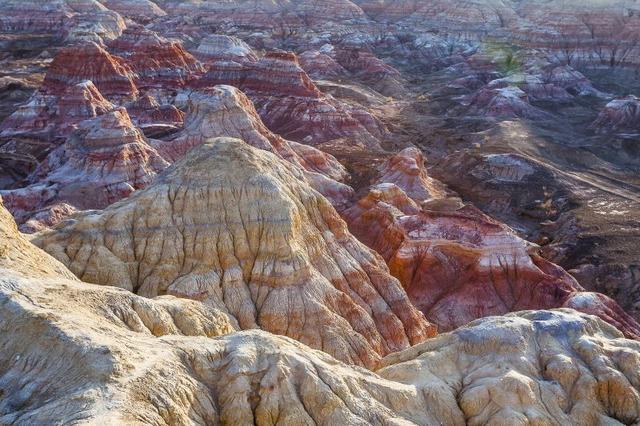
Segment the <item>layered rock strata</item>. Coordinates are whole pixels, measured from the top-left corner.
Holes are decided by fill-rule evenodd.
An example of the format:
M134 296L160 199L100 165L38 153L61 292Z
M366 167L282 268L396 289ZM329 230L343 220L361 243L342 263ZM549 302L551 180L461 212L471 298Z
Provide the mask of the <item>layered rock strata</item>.
M239 139L215 139L194 150L159 177L153 185L100 212L87 212L37 237L36 243L64 263L84 281L122 287L147 297L168 294L195 299L228 313L235 318L242 329L258 328L289 336L350 363L372 367L385 355L421 341L434 333L434 329L410 303L398 282L390 276L382 259L355 239L330 204L307 184L301 172L287 166L273 154L253 148Z
M82 122L79 127L62 146L52 152L43 162L30 178L33 184L23 188L2 192L7 206L22 225L33 217L35 219L25 225L27 229L33 230L52 225L64 218L65 210L60 208L62 204L74 207L66 210L67 215L76 210L103 208L129 195L134 191L150 184L158 173L169 165L146 141L140 130L134 127L125 109L117 108L112 112L104 114L94 119ZM43 210L48 211L43 216Z
M80 45L61 49L55 57L47 72L42 88L45 93L59 96L64 94L69 87L87 80L92 81L101 93L108 99L118 100L123 99L134 99L138 93L134 80L134 73L130 66L125 63L124 59L108 53L104 48L93 42L88 42Z
M350 203L353 190L340 182L345 180L347 173L343 166L332 156L312 147L286 140L270 131L262 122L253 104L241 91L231 86L220 85L208 90L203 89L189 94L187 101L187 116L184 130L165 141L154 141L153 144L164 157L170 161L174 161L185 155L188 151L201 144L208 139L218 137L231 137L238 138L257 148L269 151L290 163L303 169L312 186L326 196L337 207L344 207Z
M339 138L348 138L373 148L379 148L380 140L388 133L383 124L368 112L361 108L350 106L322 93L302 69L294 53L284 52L270 52L258 61L241 64L236 62L222 61L213 64L203 78L196 83L200 87L208 87L220 84L226 84L238 87L250 97L264 122L270 129L286 138L311 144L317 144Z

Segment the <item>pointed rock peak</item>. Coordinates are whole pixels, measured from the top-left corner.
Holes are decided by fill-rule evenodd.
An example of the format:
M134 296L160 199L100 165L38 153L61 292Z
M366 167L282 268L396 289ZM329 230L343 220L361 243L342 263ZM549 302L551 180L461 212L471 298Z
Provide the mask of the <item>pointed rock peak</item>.
M343 166L332 156L317 149L286 140L270 131L263 123L253 104L244 93L232 86L220 85L210 89L204 89L189 94L187 104L188 109L184 130L170 141L154 141L154 145L165 158L176 160L194 147L202 144L204 140L216 137L230 137L239 138L256 148L271 152L290 163L304 170L313 187L329 198L335 206L343 204L350 199L353 191L349 186L337 182L346 179L347 173Z
M287 51L269 51L257 64L259 68L265 68L270 69L275 73L273 84L283 84L291 86L289 90L293 90L293 94L300 96L313 97L321 97L322 94L302 68L295 53Z
M328 201L310 187L304 177L271 153L254 148L239 139L219 138L207 141L158 177L154 184L103 211L76 215L73 220L39 236L38 244L66 264L85 281L128 288L143 296L170 294L200 300L210 306L222 307L234 317L243 329L259 327L276 334L287 335L351 363L374 367L382 355L404 348L433 334L434 330L409 302L398 281L391 277L381 258L356 240ZM79 253L92 253L91 256L69 254L66 248L71 240Z
M185 127L188 132L200 134L202 138L208 138L221 136L238 137L257 148L277 152L281 149L287 149L285 141L280 137L271 132L262 122L253 104L242 91L232 86L220 85L212 89L194 92L189 96L187 117L185 123Z
M147 143L141 131L134 126L125 109L120 107L99 116L82 122L79 126L61 146L49 154L30 177L32 186L4 192L7 206L25 231L34 231L53 226L77 210L104 208L117 201L128 196L136 190L148 186L154 179L158 173L168 167L168 163Z
M135 102L135 106L138 108L145 109L149 109L158 108L161 106L160 105L156 98L148 94L146 94L142 96Z
M170 91L185 84L188 80L204 73L204 68L190 53L186 51L180 41L167 39L141 25L134 25L127 28L120 37L109 43L109 49L124 58L136 75L136 83L143 89L152 88Z
M409 147L396 154L383 164L380 171L379 183L393 183L403 190L407 195L418 203L437 198L441 198L445 196L445 190L442 184L428 176L425 166L425 160L424 156L420 150L413 147Z
M91 118L105 113L114 109L116 107L104 97L91 80L85 80L69 88L63 97L61 97L58 103L60 115L71 120L76 117L81 118Z
M358 201L359 202L344 213L346 217L360 216L363 212L373 208L379 203L383 203L396 208L404 214L417 214L420 210L420 206L412 199L399 187L393 183L381 183L371 187L365 197Z
M49 94L62 95L72 86L87 80L91 80L102 94L109 98L134 98L137 94L137 89L132 79L134 74L131 69L122 58L109 54L105 49L94 42L88 42L78 45L61 49L55 57L48 70L43 83L43 90Z

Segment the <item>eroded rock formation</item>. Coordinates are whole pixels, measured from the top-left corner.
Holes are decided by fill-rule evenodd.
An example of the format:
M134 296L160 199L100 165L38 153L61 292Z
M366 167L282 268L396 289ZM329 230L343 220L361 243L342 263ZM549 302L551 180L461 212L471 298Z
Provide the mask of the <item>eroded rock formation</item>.
M215 63L215 61L234 61L239 63L256 61L258 58L251 48L243 41L235 37L217 34L212 34L203 39L195 50L194 54L201 60L206 63Z
M447 198L442 184L427 175L422 155L415 148L407 148L383 164L377 184L357 204L342 213L356 237L383 256L391 271L402 283L414 305L443 330L452 330L477 318L528 309L546 309L566 306L599 316L620 329L630 338L640 338L640 325L612 300L601 294L585 292L575 279L561 268L542 258L535 246L520 238L508 227L490 218L471 205L465 205L457 199Z
M122 58L108 53L104 48L93 42L89 42L76 46L64 48L58 52L50 66L44 81L42 88L46 94L63 95L69 87L87 80L92 81L101 93L110 100L131 99L137 97L138 91L134 82L134 75L133 71Z
M109 43L109 48L123 59L133 72L136 85L142 90L155 89L163 89L169 91L177 89L204 72L200 63L189 53L185 50L180 42L166 39L140 25L130 25L120 37Z
M202 144L205 140L217 137L233 137L238 138L257 148L269 151L290 163L300 167L304 170L312 186L330 199L335 206L342 207L349 203L353 192L348 186L340 183L348 176L343 166L332 156L312 147L286 140L270 131L262 122L251 101L239 90L231 86L221 85L211 89L193 92L188 95L187 106L188 111L184 130L165 141L153 141L154 145L164 157L170 161L174 161L182 157L190 150Z
M114 109L114 105L106 100L91 81L86 80L70 87L59 97L38 92L25 104L20 107L0 125L0 137L33 137L45 139L66 137L81 121L98 116Z
M608 103L591 126L597 131L602 133L615 131L636 133L640 133L640 99L632 95L619 99L615 99Z
M386 129L382 123L365 110L342 103L331 97L323 95L300 66L295 54L288 52L270 52L258 61L241 64L236 62L222 61L213 64L203 78L197 82L197 86L206 87L221 84L233 85L244 91L252 100L265 123L270 129L286 138L311 144L316 144L339 138L348 138L372 148L379 148L380 139L386 134Z
M25 224L25 229L34 230L53 225L64 217L64 211L59 210L61 202L75 209L67 209L66 214L72 213L76 209L80 210L102 208L129 195L134 191L150 184L158 172L167 167L168 163L149 145L139 129L134 127L125 109L118 108L94 119L82 122L79 127L62 146L52 152L43 162L30 178L33 184L23 188L3 192L6 204L21 224L36 216L33 220ZM43 216L43 210L49 212Z
M171 294L198 300L227 312L235 318L242 329L261 328L274 333L287 335L348 362L373 368L382 356L416 343L433 334L433 329L409 302L399 283L389 275L382 259L353 238L331 205L307 184L300 170L288 167L272 153L255 149L239 139L215 139L194 150L159 177L152 186L101 212L88 212L39 236L36 243L64 263L82 279L89 282L122 287L148 297Z
M393 184L397 186L410 198L419 203L421 202L445 197L445 190L443 185L429 176L425 168L425 159L423 155L417 148L410 147L405 149L393 156L382 165L378 182L384 184Z
M47 423L50 419L130 422L255 424L302 423L331 424L408 424L525 423L533 419L542 423L588 425L609 422L633 423L638 417L638 379L640 346L600 320L568 310L528 312L484 319L384 359L383 368L373 373L351 367L291 339L259 331L246 331L215 338L194 337L230 331L215 311L178 299L150 301L113 289L88 289L86 284L51 280L36 281L4 275L0 280L4 333L0 334L1 360L15 360L0 372L1 382L8 395L2 400L3 422ZM63 302L74 298L74 313ZM41 385L24 387L25 382Z

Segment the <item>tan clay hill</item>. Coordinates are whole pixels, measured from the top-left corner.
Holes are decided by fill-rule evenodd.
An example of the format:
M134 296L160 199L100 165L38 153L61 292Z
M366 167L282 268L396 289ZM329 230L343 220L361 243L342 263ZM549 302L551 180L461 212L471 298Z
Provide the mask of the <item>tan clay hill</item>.
M220 311L197 302L165 296L150 300L116 288L85 284L71 278L63 266L20 236L10 215L0 205L0 233L12 243L3 247L0 259L0 297L3 321L0 336L0 384L5 396L0 402L0 422L20 424L47 424L53 420L67 423L168 424L406 424L411 425L462 424L572 424L634 423L640 416L640 343L624 339L618 331L597 318L569 310L525 312L480 320L383 359L381 366L375 373L354 368L293 340L261 331L234 332L234 320Z
M408 347L434 334L434 329L411 304L397 280L390 276L382 259L354 238L329 202L309 186L299 168L290 166L271 153L253 148L241 140L219 138L206 142L158 177L153 185L100 212L92 211L79 215L34 239L36 243L65 264L81 279L88 282L121 287L147 297L168 294L195 299L222 310L235 318L242 329L258 328L289 336L347 362L374 368L382 356Z

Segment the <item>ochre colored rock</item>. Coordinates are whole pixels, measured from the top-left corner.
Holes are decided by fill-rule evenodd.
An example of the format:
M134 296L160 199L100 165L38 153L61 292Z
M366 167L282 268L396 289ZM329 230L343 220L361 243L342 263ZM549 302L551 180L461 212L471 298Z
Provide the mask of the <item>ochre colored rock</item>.
M64 263L84 281L122 287L147 297L168 294L195 299L229 313L243 329L258 328L292 337L350 363L374 367L383 355L408 347L434 334L434 329L410 303L397 280L390 276L382 259L355 239L328 201L310 187L299 169L289 167L274 154L253 148L241 140L218 138L195 149L156 179L153 185L104 210L75 215L74 219L38 236L36 243Z
M229 332L219 313L194 302L171 299L148 300L110 288L98 289L88 285L60 280L35 281L2 274L0 286L5 333L0 334L0 360L8 366L0 376L7 396L2 400L4 421L40 424L81 418L94 423L223 424L396 424L419 425L444 424L527 424L533 419L541 424L594 425L605 423L632 423L639 415L638 383L640 367L640 343L624 339L617 330L596 318L570 310L532 311L484 319L383 359L384 367L374 372L353 368L291 339L257 330L233 333L214 338L203 337Z
M425 166L425 159L422 153L418 148L410 147L399 152L384 163L380 169L379 183L390 183L399 187L405 194L418 203L429 200L438 198L442 198L446 195L444 187L441 183L431 178L427 173Z
M76 280L75 276L63 265L52 257L32 244L20 233L14 220L10 213L4 207L2 198L0 196L0 270L10 271L15 274L19 274L36 278L55 277Z

